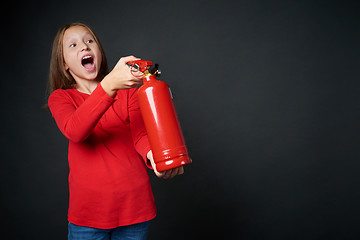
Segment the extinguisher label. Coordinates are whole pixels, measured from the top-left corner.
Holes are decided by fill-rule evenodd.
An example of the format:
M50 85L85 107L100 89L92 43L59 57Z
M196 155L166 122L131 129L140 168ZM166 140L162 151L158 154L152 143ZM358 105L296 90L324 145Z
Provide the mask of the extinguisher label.
M169 87L169 91L172 99L173 99L173 97L171 89Z

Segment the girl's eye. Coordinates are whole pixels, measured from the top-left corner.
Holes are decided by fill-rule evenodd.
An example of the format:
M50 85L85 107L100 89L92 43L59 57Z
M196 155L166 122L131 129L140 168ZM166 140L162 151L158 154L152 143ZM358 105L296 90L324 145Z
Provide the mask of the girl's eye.
M69 46L69 47L74 48L72 47L76 47L76 44L74 43Z
M93 41L94 40L90 39L85 42L89 43L93 43Z

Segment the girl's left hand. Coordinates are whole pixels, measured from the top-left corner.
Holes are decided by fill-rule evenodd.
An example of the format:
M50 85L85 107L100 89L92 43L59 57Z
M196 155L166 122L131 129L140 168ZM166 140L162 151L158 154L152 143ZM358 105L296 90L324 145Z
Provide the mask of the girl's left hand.
M147 155L147 157L150 161L151 165L152 166L155 173L157 177L166 179L170 179L176 176L176 175L180 175L184 173L184 169L183 166L176 168L160 172L159 173L156 169L156 166L154 161L152 151L149 151Z

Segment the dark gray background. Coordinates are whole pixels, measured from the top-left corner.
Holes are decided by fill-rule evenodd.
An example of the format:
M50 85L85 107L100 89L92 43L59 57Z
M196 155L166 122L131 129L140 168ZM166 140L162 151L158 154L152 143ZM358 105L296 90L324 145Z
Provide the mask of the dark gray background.
M175 103L188 147L194 162L185 170L185 174L172 180L158 179L149 171L158 208L158 215L151 225L149 239L206 239L210 237L221 239L359 239L359 182L359 125L360 121L359 76L359 4L355 1L161 1L65 1L41 1L13 2L2 7L1 66L2 77L0 82L1 112L1 161L0 174L2 235L10 234L12 239L65 239L67 230L67 141L57 128L49 112L43 109L52 41L58 29L67 22L80 21L90 25L100 35L111 69L119 58L130 54L160 63L163 73L161 78L171 86Z

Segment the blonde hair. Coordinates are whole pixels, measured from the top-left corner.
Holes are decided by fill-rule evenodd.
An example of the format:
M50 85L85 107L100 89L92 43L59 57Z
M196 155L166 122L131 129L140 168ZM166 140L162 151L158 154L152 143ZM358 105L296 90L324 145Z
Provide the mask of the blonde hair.
M48 96L57 89L66 89L73 88L76 82L69 72L69 71L65 69L63 51L63 38L66 30L74 26L81 26L87 29L91 33L99 47L102 57L101 65L96 79L99 83L103 79L108 72L108 68L106 56L102 46L99 39L95 33L90 27L83 23L75 22L76 23L67 24L58 30L53 42L51 55L49 77L48 92Z

